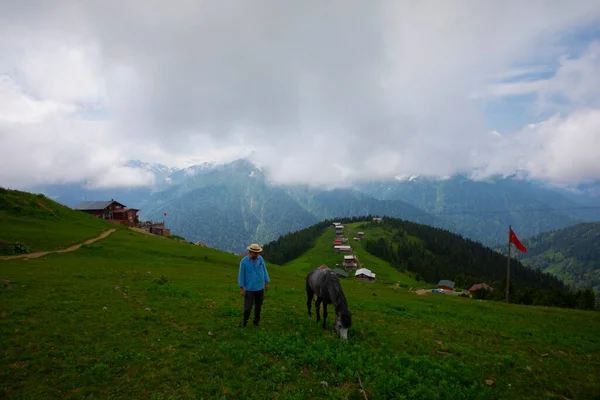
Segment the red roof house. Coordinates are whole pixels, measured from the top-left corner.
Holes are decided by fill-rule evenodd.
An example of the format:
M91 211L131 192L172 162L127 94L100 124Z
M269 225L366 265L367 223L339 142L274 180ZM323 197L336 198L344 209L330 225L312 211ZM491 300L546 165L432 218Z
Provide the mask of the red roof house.
M492 290L494 289L485 283L481 283L479 284L474 284L469 290L470 293L472 293L477 290L480 289Z

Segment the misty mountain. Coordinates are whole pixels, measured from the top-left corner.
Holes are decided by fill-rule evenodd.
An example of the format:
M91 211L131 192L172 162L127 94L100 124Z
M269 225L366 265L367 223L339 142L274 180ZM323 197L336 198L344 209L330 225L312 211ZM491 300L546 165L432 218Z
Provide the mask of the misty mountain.
M444 228L490 246L505 242L507 228L510 223L521 238L587 221L600 220L599 200L600 184L589 184L572 191L546 187L535 182L513 178L496 178L483 181L473 181L461 175L442 180L414 177L407 180L376 181L362 184L349 189L322 190L301 185L274 185L269 183L262 169L247 160L242 159L226 164L206 163L182 169L131 160L126 166L142 169L154 175L154 185L145 187L105 189L87 189L86 183L38 186L26 190L43 193L59 202L71 207L80 201L93 200L116 199L131 207L140 208L140 218L147 220L163 220L163 213L168 212L167 223L173 233L195 241L201 240L213 247L236 252L242 251L248 241L265 243L287 232L302 228L327 218L375 215L396 217Z
M318 190L300 186L276 186L269 184L260 168L245 160L239 160L229 164L203 169L201 173L188 176L181 184L172 186L152 196L140 214L142 219L163 220L163 212L167 212L166 222L174 234L181 235L192 241L203 241L209 246L238 253L243 251L250 242L266 243L286 233L304 228L326 218L365 215L387 215L401 217L411 215L414 221L436 226L446 226L444 221L401 201L380 200L351 189L338 189L330 191Z
M405 180L377 181L358 185L357 189L378 199L385 200L401 200L450 222L454 224L455 229L462 234L491 246L505 242L506 234L510 224L520 237L529 236L583 222L600 220L600 209L592 208L592 197L583 193L567 195L562 190L546 187L535 182L514 178L493 178L483 181L475 181L463 176L455 176L448 179L434 179L415 177Z

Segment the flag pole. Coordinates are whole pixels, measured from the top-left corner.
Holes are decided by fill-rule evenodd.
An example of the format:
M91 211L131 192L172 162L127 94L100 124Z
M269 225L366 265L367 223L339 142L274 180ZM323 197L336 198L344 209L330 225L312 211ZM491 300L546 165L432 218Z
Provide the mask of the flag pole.
M511 230L511 225L509 225L508 236L508 249L507 266L507 270L506 291L506 302L509 303L509 298L510 278L510 270L511 252L511 248L510 243L511 245L510 236Z

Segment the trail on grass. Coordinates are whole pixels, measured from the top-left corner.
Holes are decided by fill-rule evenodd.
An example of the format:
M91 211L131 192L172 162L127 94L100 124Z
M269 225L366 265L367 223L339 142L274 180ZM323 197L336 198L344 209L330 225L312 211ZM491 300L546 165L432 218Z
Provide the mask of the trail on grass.
M39 252L18 255L8 256L0 256L0 260L9 260L13 259L22 258L27 259L36 258L52 253L61 253L74 251L84 245L89 244L106 237L117 230L112 228L100 234L99 236L71 246L65 249L51 251Z

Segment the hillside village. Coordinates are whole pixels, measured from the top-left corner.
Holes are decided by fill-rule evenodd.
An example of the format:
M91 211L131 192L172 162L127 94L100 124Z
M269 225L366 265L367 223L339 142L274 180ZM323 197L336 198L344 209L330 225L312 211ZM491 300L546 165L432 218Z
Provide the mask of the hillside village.
M376 274L363 266L360 262L357 255L352 250L352 246L343 244L348 242L348 240L344 234L344 225L338 222L333 222L331 228L335 230L335 238L333 242L333 251L336 253L343 254L343 259L341 263L336 263L334 271L340 278L347 278L349 275L347 271L354 271L355 279L367 282L376 282ZM354 238L355 241L360 241L364 236L364 232L358 232L357 237ZM382 218L374 217L373 222L381 222ZM344 269L339 268L340 264Z

